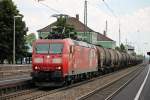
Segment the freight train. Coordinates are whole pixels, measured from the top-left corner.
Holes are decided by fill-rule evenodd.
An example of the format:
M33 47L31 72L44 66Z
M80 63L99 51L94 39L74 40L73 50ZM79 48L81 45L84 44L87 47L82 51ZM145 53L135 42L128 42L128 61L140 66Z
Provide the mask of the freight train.
M48 39L38 40L33 43L32 64L32 68L33 70L31 74L33 80L36 86L61 86L65 84L70 84L76 81L78 81L82 80L110 72L115 71L115 70L138 64L142 62L142 58L135 56L130 55L126 53L120 52L116 50L112 49L108 49L90 44L86 43L87 42L78 41L67 38L68 39L54 39L50 40Z

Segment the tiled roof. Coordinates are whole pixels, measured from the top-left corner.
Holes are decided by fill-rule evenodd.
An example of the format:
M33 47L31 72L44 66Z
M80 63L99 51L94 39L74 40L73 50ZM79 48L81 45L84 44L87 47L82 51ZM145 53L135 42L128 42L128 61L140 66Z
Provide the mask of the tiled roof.
M106 36L102 34L97 32L97 41L115 41Z
M50 32L51 31L51 27L54 26L55 26L56 22L53 23L37 31L38 32Z
M84 30L87 30L89 32L95 32L93 30L88 27L85 27L85 25L77 19L74 17L69 17L66 22L68 24L74 26L76 32L84 32ZM50 32L51 31L51 27L55 26L56 24L56 22L55 22L37 31L40 32Z
M81 22L77 19L73 17L70 17L69 19L68 17L67 24L75 26L74 27L76 32L84 32L85 30L89 32L95 32L93 30L88 27L87 27Z

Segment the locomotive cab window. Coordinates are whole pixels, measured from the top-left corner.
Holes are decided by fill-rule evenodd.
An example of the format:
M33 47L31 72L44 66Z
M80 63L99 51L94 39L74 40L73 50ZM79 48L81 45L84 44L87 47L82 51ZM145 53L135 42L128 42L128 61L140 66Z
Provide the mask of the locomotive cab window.
M49 51L49 44L37 44L35 48L37 54L38 53L48 53Z
M50 44L50 53L55 54L62 53L63 51L63 44L56 43L58 44L54 43L56 44Z
M44 43L42 44L36 44L35 51L36 49L36 53L40 53L38 54L44 53L57 54L62 53L63 49L63 44L59 43L54 43L48 44Z

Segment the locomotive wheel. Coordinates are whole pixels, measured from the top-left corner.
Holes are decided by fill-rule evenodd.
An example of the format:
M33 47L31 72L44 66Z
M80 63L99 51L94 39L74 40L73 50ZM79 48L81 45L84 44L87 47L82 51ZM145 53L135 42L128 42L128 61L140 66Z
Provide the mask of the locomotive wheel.
M102 70L99 70L98 75L100 75L100 76L104 74Z
M70 85L74 83L74 80L71 78L67 77L65 80L64 85L66 86Z
M74 83L74 81L72 80L68 81L67 80L67 85L70 85Z

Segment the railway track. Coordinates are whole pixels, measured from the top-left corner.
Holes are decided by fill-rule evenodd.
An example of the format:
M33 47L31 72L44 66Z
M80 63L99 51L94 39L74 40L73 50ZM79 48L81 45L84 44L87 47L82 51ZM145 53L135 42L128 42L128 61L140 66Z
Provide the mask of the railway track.
M109 84L107 84L103 87L100 87L94 90L89 93L78 98L77 100L111 100L112 97L127 85L133 80L141 73L144 68L145 67L142 67L134 71L128 75L127 75L122 78L120 78L120 79L113 82Z
M7 95L2 96L0 99L3 100L10 100L8 99L14 100L12 99L17 100L34 100L40 98L44 98L43 100L46 98L43 97L47 97L51 96L47 100L51 99L56 100L65 98L68 99L70 98L72 100L76 98L74 97L80 97L83 96L83 91L84 91L84 95L89 91L91 91L90 88L87 92L86 90L84 90L86 85L89 87L90 85L94 86L91 84L95 81L103 79L101 80L103 81L104 79L108 81L111 81L109 80L113 78L108 78L107 80L107 77L110 77L114 75L114 77L117 77L113 74L120 73L120 76L125 70L126 74L128 72L127 76L128 75L130 71L131 74L134 70L135 71L139 69L139 67L130 67L132 68L128 68L124 70L122 70L108 74L95 78L88 80L68 86L56 89L48 88L50 89L39 89L39 88L28 90L22 91ZM69 93L72 93L72 92L71 89L72 91L72 88L75 95L72 98L72 95L66 95ZM79 88L77 89L83 90L81 94L80 92L82 91L77 92L79 91L73 88ZM106 82L102 83L100 83L104 85L105 83ZM71 91L71 92L68 92L70 91ZM79 99L81 98L77 98Z
M0 99L1 97L1 96L11 93L26 89L31 88L29 87L34 86L32 84L31 77L27 76L21 78L19 78L21 77L13 79L5 80L0 81Z
M14 93L8 95L4 95L0 97L0 100L11 100L9 99L13 100L11 99L18 100L32 100L37 99L41 97L48 96L46 95L52 94L58 92L62 90L64 90L75 87L76 86L78 86L86 83L97 79L98 78L94 78L94 79L89 80L74 84L73 84L69 86L64 87L56 89L54 88L49 88L46 90L43 88L36 88L28 90L25 90ZM110 73L110 74L102 76L103 77L105 77L114 73ZM16 98L17 97L19 98Z
M10 100L17 97L18 96L20 96L28 94L33 92L38 91L38 88L34 88L32 89L28 89L20 91L6 95L1 96L0 99L1 100Z

